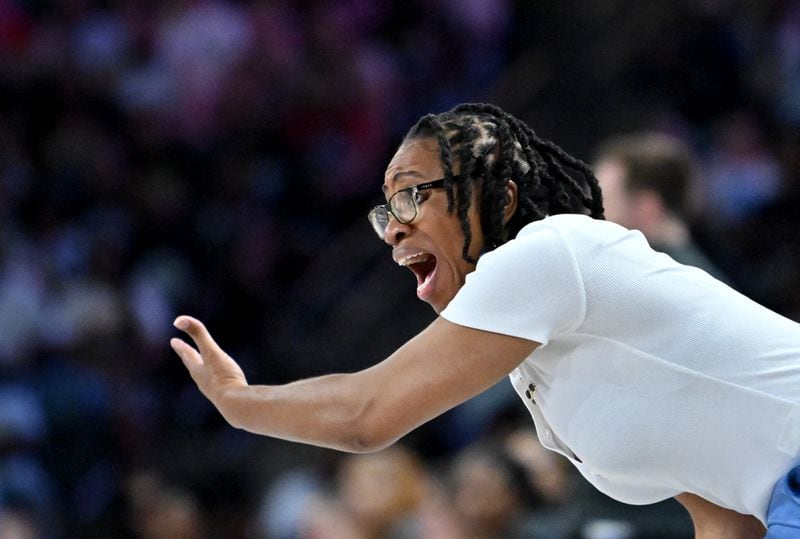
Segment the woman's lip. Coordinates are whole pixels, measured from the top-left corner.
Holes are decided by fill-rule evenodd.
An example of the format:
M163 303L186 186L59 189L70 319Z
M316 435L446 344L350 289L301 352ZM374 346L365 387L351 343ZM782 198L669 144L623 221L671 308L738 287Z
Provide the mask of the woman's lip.
M422 282L418 284L417 289L417 295L420 300L426 301L430 298L433 292L434 288L434 282L438 269L438 264L431 272L427 274L425 278Z
M398 265L403 266L407 266L420 259L426 260L431 254L425 251L399 248L395 248L392 254L393 258Z

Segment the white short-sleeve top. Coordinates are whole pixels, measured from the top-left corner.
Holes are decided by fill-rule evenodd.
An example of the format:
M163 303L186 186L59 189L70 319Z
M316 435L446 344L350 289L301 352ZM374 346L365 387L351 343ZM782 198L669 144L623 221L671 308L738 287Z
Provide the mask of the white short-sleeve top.
M528 225L513 240L482 256L462 288L441 315L448 320L468 327L520 337L542 344L510 374L511 382L530 411L543 446L566 455L588 481L613 498L631 504L651 504L683 492L694 493L721 506L764 519L775 481L800 460L800 325L757 304L697 268L681 265L666 255L652 251L641 233L581 215L556 215Z

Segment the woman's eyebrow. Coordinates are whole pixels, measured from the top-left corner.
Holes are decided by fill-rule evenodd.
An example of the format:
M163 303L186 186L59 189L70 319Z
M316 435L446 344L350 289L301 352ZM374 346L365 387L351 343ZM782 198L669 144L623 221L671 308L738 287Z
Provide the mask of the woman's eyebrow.
M406 176L424 179L424 176L418 172L413 170L411 171L402 171L395 173L390 181L393 184L404 181ZM387 184L383 184L382 189L384 195L387 194L388 188Z

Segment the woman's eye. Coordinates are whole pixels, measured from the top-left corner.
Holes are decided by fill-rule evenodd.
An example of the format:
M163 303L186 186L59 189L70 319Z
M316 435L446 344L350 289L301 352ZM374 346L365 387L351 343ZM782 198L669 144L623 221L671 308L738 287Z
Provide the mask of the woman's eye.
M415 200L417 204L419 204L423 202L428 199L428 194L424 191L417 191L414 196L415 196Z

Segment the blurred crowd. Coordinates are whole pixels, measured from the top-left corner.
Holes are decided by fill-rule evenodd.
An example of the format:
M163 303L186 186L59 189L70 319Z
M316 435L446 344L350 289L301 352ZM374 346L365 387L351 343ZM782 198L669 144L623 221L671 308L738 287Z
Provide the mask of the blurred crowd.
M505 383L414 432L398 446L374 455L346 455L248 435L228 427L199 393L168 346L176 313L199 316L255 383L283 383L300 377L361 368L378 361L431 320L434 314L415 299L413 278L395 266L368 226L365 213L379 198L383 169L405 131L419 116L467 101L493 101L587 162L607 136L638 130L659 131L683 141L699 163L685 220L694 240L733 287L787 316L800 320L800 2L793 0L576 1L452 0L285 0L233 1L0 0L0 538L256 538L578 538L691 537L689 519L670 501L651 508L626 508L594 492L555 456L542 451L522 406Z

